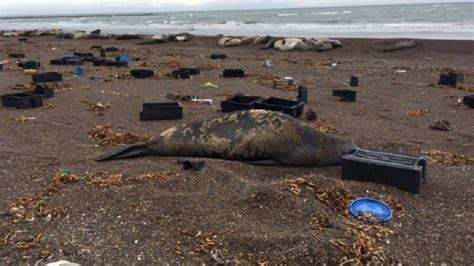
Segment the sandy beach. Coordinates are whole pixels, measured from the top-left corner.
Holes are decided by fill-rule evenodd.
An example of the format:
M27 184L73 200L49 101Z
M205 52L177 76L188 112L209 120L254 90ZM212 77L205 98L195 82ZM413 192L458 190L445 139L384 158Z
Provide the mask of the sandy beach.
M0 264L8 265L43 263L63 259L82 264L134 264L143 265L171 263L202 264L238 263L263 264L333 264L354 259L421 264L436 263L469 264L474 261L473 248L474 164L474 126L473 110L458 102L463 96L474 93L474 41L422 40L422 44L414 48L387 53L381 51L399 40L357 39L340 39L344 47L326 52L260 50L261 46L218 47L216 37L194 37L190 42L137 46L137 40L67 40L50 37L28 37L28 43L19 43L18 38L0 38L0 59L7 59L10 52L24 52L27 59L41 61L40 72L61 71L64 79L55 91L55 97L44 101L46 107L22 110L0 106ZM235 161L204 159L206 164L201 171L183 170L174 157L150 157L97 163L93 158L118 147L113 145L101 146L87 135L96 126L110 125L117 133L144 133L152 137L177 124L199 121L224 115L220 110L220 101L237 94L295 99L297 92L272 88L272 77L292 77L309 89L309 101L304 107L318 113L319 121L307 121L304 115L300 120L333 134L351 139L362 148L429 157L427 180L418 196L381 184L341 180L341 167L303 168L254 166ZM131 56L128 68L97 67L85 62L86 75L74 78L71 67L50 65L48 61L72 52L100 52L90 49L91 45L114 46ZM349 199L368 196L384 200L394 209L394 219L386 226L369 226L348 215L345 205ZM214 101L212 105L184 102L183 120L139 121L143 102L165 102L167 94L196 96ZM11 93L18 84L28 86L32 79L20 69L6 67L0 74L0 94ZM156 76L146 79L91 80L94 75L104 76L125 73L134 68L154 69ZM446 67L464 73L465 82L456 88L437 85L440 74ZM359 77L356 102L342 102L332 95L332 89L348 89L351 75ZM189 80L176 80L165 75L179 67L198 66L202 72ZM244 78L220 78L224 68L242 68L249 75ZM453 126L449 132L429 129L435 120L447 120ZM214 61L207 56L216 52L226 53L227 59ZM98 103L111 106L102 111L90 110ZM273 68L262 67L261 62L272 59ZM208 80L220 88L202 88ZM119 52L107 54L112 60ZM99 183L94 177L103 177Z

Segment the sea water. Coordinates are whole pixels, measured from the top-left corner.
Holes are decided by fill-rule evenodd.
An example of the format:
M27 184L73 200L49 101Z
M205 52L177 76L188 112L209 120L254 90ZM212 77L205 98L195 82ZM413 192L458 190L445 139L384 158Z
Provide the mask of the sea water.
M448 4L389 5L381 6L362 6L344 7L254 10L181 12L138 14L105 14L50 17L0 18L0 29L6 30L15 29L40 29L91 30L100 29L108 33L126 33L149 34L189 32L195 35L204 35L211 36L219 34L240 36L245 35L260 35L314 37L346 37L369 38L396 38L400 37L432 39L461 39L474 40L474 3L452 3Z

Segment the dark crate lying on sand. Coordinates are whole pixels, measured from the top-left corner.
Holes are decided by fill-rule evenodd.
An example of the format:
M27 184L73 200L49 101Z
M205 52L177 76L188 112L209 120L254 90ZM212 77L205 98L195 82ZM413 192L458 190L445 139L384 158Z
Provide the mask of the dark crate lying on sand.
M45 98L50 98L54 97L54 90L50 88L45 84L36 84L35 91L34 89L33 93L36 94L43 96Z
M343 156L342 171L342 178L352 180L374 182L393 186L405 191L416 194L420 193L422 183L425 181L427 163L425 157L412 156L373 151L358 149L354 153Z
M341 97L340 100L341 101L349 102L356 101L356 98L357 92L352 90L346 90L334 89L333 92L333 96L336 96Z
M264 100L265 99L259 96L235 96L233 97L228 99L221 102L221 110L224 112L231 112L241 110L247 110L255 108L257 102Z
M245 72L241 69L225 69L223 72L223 77L243 77L245 76Z
M39 73L32 76L32 77L34 83L53 82L58 82L62 81L62 74L57 72L47 72L43 73Z
M186 70L174 70L173 72L172 70L171 76L177 79L190 79L190 72Z
M23 53L10 53L8 54L9 58L24 58L25 56L25 54Z
M40 107L43 106L43 97L40 95L28 93L15 93L13 94L6 94L2 95L2 106L9 107L15 107L19 109L23 109Z
M292 116L296 118L300 117L303 113L304 109L304 102L295 101L291 100L273 97L266 99L257 103L255 108L258 109L263 109L282 112Z
M140 121L153 120L162 120L183 119L183 108L181 104L177 102L167 102L165 103L143 103L143 110L140 114Z
M196 75L200 74L200 69L197 67L189 67L185 68L179 68L179 71L187 71L191 74L189 75Z
M474 108L474 94L470 95L467 95L463 97L463 103L467 106L472 107L470 108Z
M441 85L447 85L455 87L460 83L464 82L464 74L459 72L449 72L447 73L441 74L439 80L438 84Z
M154 71L153 70L143 69L134 69L130 70L130 73L133 77L142 79L150 77L154 75Z

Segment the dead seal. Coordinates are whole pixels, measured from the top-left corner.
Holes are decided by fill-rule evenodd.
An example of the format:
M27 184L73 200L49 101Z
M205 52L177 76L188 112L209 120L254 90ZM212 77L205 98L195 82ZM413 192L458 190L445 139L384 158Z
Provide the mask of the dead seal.
M408 41L402 41L390 46L383 50L384 53L389 52L397 51L399 50L413 48L421 44L421 42L417 40L412 40Z
M173 127L161 133L159 137L147 143L134 145L105 154L97 158L98 161L136 157L145 155L164 156L206 157L242 161L253 164L262 165L301 166L314 167L336 165L341 164L343 155L350 153L357 147L350 141L345 140L323 133L312 127L292 117L282 113L263 110L252 110L248 111L237 112L215 119Z

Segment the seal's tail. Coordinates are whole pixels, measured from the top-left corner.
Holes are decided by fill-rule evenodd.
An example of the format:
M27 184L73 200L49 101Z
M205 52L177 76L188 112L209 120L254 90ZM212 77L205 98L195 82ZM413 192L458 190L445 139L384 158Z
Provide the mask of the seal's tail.
M130 146L110 152L104 154L100 156L95 159L97 161L102 161L127 158L136 157L138 157L147 154L147 150L148 144L144 143L146 144L139 144Z

